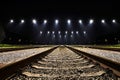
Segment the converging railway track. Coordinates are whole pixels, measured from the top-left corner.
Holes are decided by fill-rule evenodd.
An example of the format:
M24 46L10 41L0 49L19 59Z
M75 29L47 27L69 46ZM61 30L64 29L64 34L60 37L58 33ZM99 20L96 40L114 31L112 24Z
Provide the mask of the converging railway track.
M60 46L55 48L50 51L45 52L40 54L33 57L32 56L32 60L30 59L25 60L27 61L21 61L23 62L16 63L16 65L13 64L13 67L11 63L11 65L1 70L4 71L5 71L6 68L8 70L9 76L6 76L5 78L5 73L0 74L1 79L12 80L120 80L120 79L117 75L113 73L113 71L107 68L102 67L99 63L95 62L90 59L85 57L82 53L76 54L75 52L68 48L64 46ZM9 69L15 69L15 70L12 74L11 72L13 71ZM20 66L15 66L18 65ZM23 65L20 65L21 64Z

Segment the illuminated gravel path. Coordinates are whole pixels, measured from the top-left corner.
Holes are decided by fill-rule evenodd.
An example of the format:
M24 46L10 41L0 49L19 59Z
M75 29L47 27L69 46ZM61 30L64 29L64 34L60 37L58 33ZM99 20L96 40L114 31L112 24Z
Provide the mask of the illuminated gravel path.
M63 47L60 47L56 49L52 52L43 58L37 61L38 62L29 63L31 64L27 66L22 69L21 68L21 72L15 74L10 80L118 80L116 76L114 74L110 73L110 71L105 69L101 67L97 64L94 63L89 60L86 59L82 56L78 55L67 48L62 46Z
M29 57L40 53L50 49L53 47L46 47L44 48L37 48L31 49L19 50L15 51L3 52L0 53L0 61L1 67L6 65L12 63L16 62Z
M105 58L109 60L113 60L112 61L120 63L120 52L115 51L103 50L99 49L85 48L78 47L74 47L74 48L84 52L86 52L90 54L94 55Z

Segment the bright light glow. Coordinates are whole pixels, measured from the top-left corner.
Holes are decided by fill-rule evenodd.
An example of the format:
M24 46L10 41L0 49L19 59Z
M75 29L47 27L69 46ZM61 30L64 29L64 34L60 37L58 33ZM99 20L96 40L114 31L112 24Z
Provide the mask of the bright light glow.
M114 19L111 21L114 23L116 23L116 20Z
M58 34L62 33L60 32L62 31L58 31Z
M79 23L82 24L82 20L79 20Z
M55 38L55 35L52 36Z
M50 31L48 31L47 34L50 34Z
M36 24L37 23L36 19L34 19L32 20L33 24Z
M21 23L24 23L26 21L22 20L21 19Z
M52 35L53 34L56 32L52 31Z
M68 24L71 24L71 20L69 18L67 21Z
M70 36L73 37L73 35Z
M103 23L105 23L105 20L103 19L100 21Z
M60 21L56 19L55 22L55 24L58 24L59 22Z
M18 39L18 42L21 42L21 39Z
M40 31L40 34L42 34L42 31Z
M91 24L95 21L92 19L90 19L89 22Z
M80 32L76 31L76 35L77 34Z
M71 31L71 35L72 34L75 32Z
M61 38L61 35L58 36Z
M83 34L86 34L86 31L83 31Z
M64 35L65 38L68 36Z
M47 22L47 20L44 20L44 24L48 23Z
M69 33L67 32L69 31L65 31L65 34Z
M13 23L15 21L12 19L11 18L10 23Z

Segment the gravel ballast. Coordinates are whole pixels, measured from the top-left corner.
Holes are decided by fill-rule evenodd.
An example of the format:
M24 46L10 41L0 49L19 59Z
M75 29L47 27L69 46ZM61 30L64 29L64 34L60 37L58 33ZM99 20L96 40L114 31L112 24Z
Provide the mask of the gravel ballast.
M32 49L20 50L16 51L2 52L0 54L0 64L3 64L1 65L0 66L1 67L3 67L1 66L9 64L15 62L16 62L21 60L32 56L38 54L47 50L51 49L53 47L46 47L44 48L36 48Z
M102 57L109 60L119 63L120 63L120 52L114 51L104 50L98 49L88 48L74 47L73 48L87 53L97 56Z

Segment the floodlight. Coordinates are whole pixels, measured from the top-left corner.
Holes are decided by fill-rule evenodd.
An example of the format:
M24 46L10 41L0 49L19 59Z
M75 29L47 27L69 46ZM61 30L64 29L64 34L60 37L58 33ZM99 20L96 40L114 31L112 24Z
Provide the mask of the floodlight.
M86 34L86 31L83 31L83 34Z
M11 18L10 23L13 23L15 21L12 19Z
M50 34L50 31L47 31L47 34Z
M44 20L44 24L48 23L47 22L47 20Z
M62 32L58 31L58 35L59 34Z
M71 20L69 18L67 21L68 24L71 24Z
M80 31L76 31L76 34L80 33L78 32Z
M71 31L71 35L72 34L75 32Z
M53 34L56 32L52 31L52 35Z
M36 19L34 19L32 20L33 24L36 24L37 23Z
M42 31L40 31L40 34L42 34Z
M82 20L79 20L79 23L82 24Z
M67 32L69 31L65 31L65 34L69 33Z
M100 21L103 23L105 23L105 20L103 19Z
M26 21L22 20L21 19L21 23L24 23Z
M92 19L90 19L89 22L91 24L95 21Z
M55 24L58 24L59 22L60 21L56 19L55 22Z
M116 20L114 19L111 21L114 23L116 23Z

